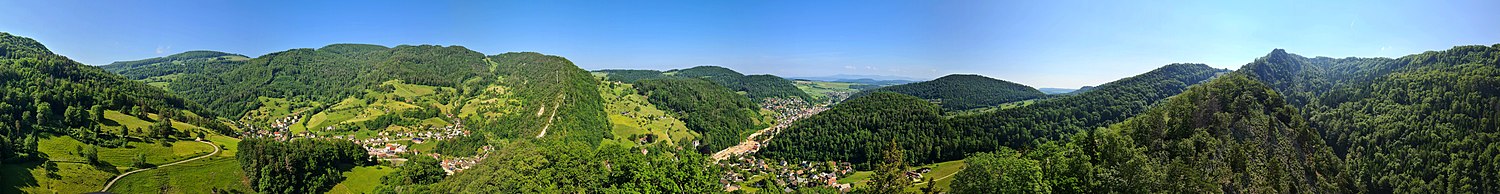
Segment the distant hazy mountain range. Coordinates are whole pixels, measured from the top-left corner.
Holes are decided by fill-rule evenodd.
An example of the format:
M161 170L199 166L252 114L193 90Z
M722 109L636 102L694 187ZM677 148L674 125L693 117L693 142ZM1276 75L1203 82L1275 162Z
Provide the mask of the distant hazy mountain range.
M1068 88L1038 88L1038 90L1046 94L1058 94L1069 93L1074 91L1078 89Z
M846 82L876 85L895 85L918 82L926 79L913 78L897 76L877 75L860 75L838 74L839 75L806 77L789 77L789 79L798 79L820 81Z

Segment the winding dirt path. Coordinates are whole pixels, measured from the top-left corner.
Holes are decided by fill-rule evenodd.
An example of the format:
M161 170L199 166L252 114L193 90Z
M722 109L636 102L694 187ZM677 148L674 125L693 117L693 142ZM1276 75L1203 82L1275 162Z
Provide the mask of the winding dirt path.
M210 142L200 140L195 142L203 143L207 144L214 148L214 152L209 154L189 159L166 164L150 168L143 169L139 169L120 174L111 179L100 192L106 192L120 179L128 175L139 172L144 171L170 166L197 160L208 157L216 155L222 150L216 145Z
M543 138L547 134L547 130L549 129L553 122L557 113L559 110L561 102L566 100L566 95L560 95L560 100L554 103L553 110L552 114L548 117L547 123L541 131L535 138Z

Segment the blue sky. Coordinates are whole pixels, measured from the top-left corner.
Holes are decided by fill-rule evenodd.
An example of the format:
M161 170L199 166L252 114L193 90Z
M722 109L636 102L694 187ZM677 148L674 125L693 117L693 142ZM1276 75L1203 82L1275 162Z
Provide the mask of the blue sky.
M1358 57L1393 57L1462 45L1500 44L1500 1L934 1L473 1L352 2L296 1L78 1L66 0L24 1L0 0L0 31L35 38L56 52L91 65L169 55L191 50L214 50L255 56L296 48L314 48L334 43L461 45L488 54L516 51L532 51L565 56L584 69L671 69L702 65L723 65L746 73L798 76L845 74L893 75L927 79L954 73L979 74L1038 87L1074 87L1100 84L1176 62L1205 63L1218 68L1236 68L1278 47L1305 56Z

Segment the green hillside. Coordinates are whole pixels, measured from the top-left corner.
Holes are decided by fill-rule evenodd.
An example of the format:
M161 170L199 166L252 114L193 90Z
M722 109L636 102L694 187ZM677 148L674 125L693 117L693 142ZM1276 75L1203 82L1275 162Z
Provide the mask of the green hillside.
M956 74L942 77L929 81L890 86L865 91L852 95L856 97L882 91L900 93L934 101L942 106L945 110L956 111L993 106L1009 102L1044 97L1045 94L1031 87L1010 82L977 75L970 75Z
M0 193L49 193L53 192L76 193L98 191L108 179L122 172L148 166L160 165L210 153L213 149L205 144L181 140L217 132L230 132L230 127L200 115L211 116L197 105L157 88L110 73L101 68L84 65L53 53L41 44L29 38L0 33L0 89L0 146L0 173L7 177L0 184Z
M1069 140L1048 142L1018 154L1008 149L992 154L979 154L965 160L972 163L969 168L958 173L951 184L955 193L1033 192L1078 193L1083 192L1160 193L1348 193L1351 186L1344 165L1320 139L1317 131L1307 125L1296 109L1266 85L1241 74L1235 73L1192 87L1133 117L1107 128L1078 133ZM1001 178L990 174L1001 172L1005 172Z
M890 92L878 92L861 97L855 98L834 106L832 109L796 122L785 131L781 133L760 152L761 156L799 161L845 161L860 164L879 158L878 151L884 149L885 144L860 142L885 142L895 139L908 150L907 154L914 158L941 158L941 143L960 134L945 127L941 109L937 106L919 98Z
M773 97L782 98L801 98L805 100L811 100L812 96L800 89L790 80L772 75L745 75L727 68L716 66L699 66L691 68L671 70L663 72L652 70L600 70L595 72L604 73L608 80L630 83L645 79L669 79L692 78L701 78L735 91L743 92L749 98L757 101L761 99Z
M1342 163L1322 141L1318 132L1309 126L1296 109L1266 85L1239 74L1231 74L1184 92L1132 118L1112 127L1133 138L1137 147L1141 148L1162 175L1159 189L1168 192L1206 193L1215 192L1263 193L1314 193L1347 192L1349 187Z
M766 127L759 112L760 108L747 99L710 81L694 78L688 79L666 79L642 80L635 83L635 87L644 95L648 97L651 104L667 108L673 111L671 115L682 120L688 128L704 135L699 151L708 152L716 151L737 144L754 131Z
M1226 71L1201 64L1172 64L1138 75L1125 78L1104 84L1084 93L1038 101L1026 106L970 115L954 117L951 126L963 131L979 132L970 136L991 140L962 142L959 147L975 150L994 150L999 147L1026 147L1037 142L1053 139L1060 139L1064 136L1121 121L1142 111L1163 99L1177 94L1191 86L1207 80Z
M140 79L182 73L197 73L206 71L213 72L234 68L250 58L242 55L213 51L189 51L187 52L161 57L132 61L122 61L100 66L107 71L125 76L131 79Z
M1107 126L1144 110L1162 99L1175 95L1189 86L1206 80L1225 71L1198 64L1173 64L1139 75L1106 84L1091 92L1078 95L1023 102L1012 107L1000 108L986 112L958 114L946 119L940 118L938 126L916 127L933 122L931 116L946 117L941 113L926 113L909 110L881 110L920 107L929 103L917 103L910 100L892 102L888 94L881 100L863 100L859 97L837 105L831 110L795 123L766 145L766 149L758 154L774 158L820 161L838 159L849 159L855 162L868 162L869 156L879 153L869 149L878 148L891 138L898 139L907 151L907 160L919 164L958 160L970 153L994 151L1004 148L1024 148L1090 129ZM870 107L857 110L839 111L842 107Z
M1301 106L1302 114L1312 128L1317 129L1339 157L1344 159L1360 190L1376 193L1482 193L1500 190L1499 180L1500 158L1495 157L1500 151L1500 131L1500 101L1500 49L1500 45L1486 46L1460 46L1441 51L1432 51L1396 58L1307 58L1278 49L1244 66L1238 71L1265 82L1278 92L1284 94L1291 104Z

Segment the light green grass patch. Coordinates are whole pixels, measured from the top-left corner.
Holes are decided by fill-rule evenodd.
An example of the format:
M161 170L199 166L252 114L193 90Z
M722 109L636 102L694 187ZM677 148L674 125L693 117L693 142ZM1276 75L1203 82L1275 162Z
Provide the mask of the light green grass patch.
M651 134L659 138L654 142L666 142L670 144L687 140L688 141L698 138L698 134L688 129L683 122L670 116L664 111L649 103L646 97L635 93L634 85L606 81L602 81L599 88L601 96L606 103L606 113L611 126L611 132L614 136L617 143L624 145L635 145L635 140L629 138L636 135Z
M49 175L48 170L42 167L42 162L28 162L24 163L6 163L0 166L0 185L0 193L80 193L95 192L102 188L104 183L115 175L114 169L101 168L82 163L70 162L56 162L57 170Z
M374 192L375 188L382 185L380 178L397 170L395 168L384 166L362 166L355 167L351 170L342 174L346 179L333 187L328 193L333 194L341 194L370 193Z
M253 190L239 180L245 175L235 158L221 155L184 163L136 173L121 178L109 192L122 193L203 193L216 189L249 192Z

